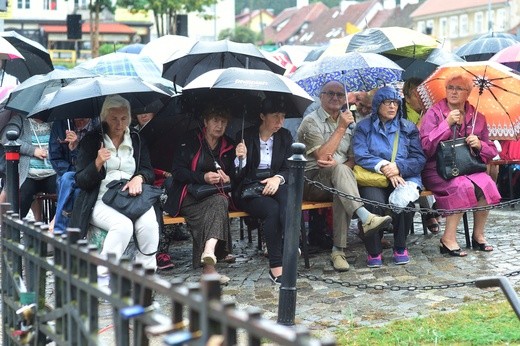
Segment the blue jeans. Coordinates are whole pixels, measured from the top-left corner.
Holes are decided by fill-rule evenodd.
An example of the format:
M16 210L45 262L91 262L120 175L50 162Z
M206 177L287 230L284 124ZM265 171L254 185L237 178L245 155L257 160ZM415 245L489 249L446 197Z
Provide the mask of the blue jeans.
M72 211L74 201L77 197L80 191L80 190L75 184L75 172L65 172L57 181L58 189L58 194L54 227L54 231L65 231L68 225L70 214Z

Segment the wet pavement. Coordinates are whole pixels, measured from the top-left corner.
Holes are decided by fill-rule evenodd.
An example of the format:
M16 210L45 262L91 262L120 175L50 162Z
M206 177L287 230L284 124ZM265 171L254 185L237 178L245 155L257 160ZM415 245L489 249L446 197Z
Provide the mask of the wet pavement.
M478 278L516 273L520 270L520 242L518 230L520 225L520 209L517 205L516 209L499 209L491 211L486 231L487 239L496 249L489 253L468 249L468 256L463 258L450 257L439 253L439 240L442 233L423 235L420 217L416 214L414 226L416 232L408 237L410 263L399 266L393 264L392 249L383 250L383 268L370 269L365 266L366 256L363 244L357 236L357 227L353 222L348 235L347 259L351 270L341 273L335 272L330 263L330 251L311 248L310 269L305 269L303 257L299 258L298 267L296 324L306 326L316 336L327 336L347 326L369 326L380 325L394 320L428 315L433 312L454 310L469 301L483 299L505 299L498 288L484 290L476 288L472 283L458 287L451 287L457 283L472 281ZM239 240L238 220L233 222L233 248L237 260L235 264L217 263L217 270L232 279L223 289L223 299L236 302L237 308L260 307L264 317L277 321L279 290L269 279L267 258L256 249L256 230L251 244L244 240ZM187 281L199 281L200 271L191 269L191 241L175 242L170 251L176 266L172 270L160 272L163 279L181 278ZM461 221L458 234L459 245L465 246L464 234ZM514 275L508 278L517 288L520 276ZM362 288L365 284L372 287L394 287L395 291L387 289ZM386 234L385 238L392 241L392 234ZM468 216L471 228L473 216ZM444 229L444 218L441 222L441 230Z

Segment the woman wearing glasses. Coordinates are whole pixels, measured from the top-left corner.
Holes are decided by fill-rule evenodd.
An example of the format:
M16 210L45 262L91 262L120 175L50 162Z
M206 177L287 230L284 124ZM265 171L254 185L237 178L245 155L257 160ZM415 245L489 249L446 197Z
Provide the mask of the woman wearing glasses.
M485 117L481 114L476 112L475 108L467 101L473 85L472 80L467 76L457 73L446 78L446 97L432 106L424 116L420 130L421 142L424 151L427 157L427 162L422 175L425 187L433 192L437 201L437 207L441 209L462 209L498 203L501 198L495 183L486 172L482 172L456 177L450 180L445 180L436 172L436 153L438 145L442 141L451 139L453 135L453 126L456 126L457 137L466 137L466 143L478 153L484 162L488 162L497 155L497 149L489 138ZM440 252L449 254L451 256L462 257L468 254L457 245L456 230L463 213L447 214L445 230L440 242ZM484 234L484 229L489 212L488 210L474 212L474 221L472 243L474 249L482 251L492 251L493 247L487 244Z
M404 199L403 193L411 191L418 198L418 191L422 186L421 175L426 159L420 145L419 133L415 124L398 116L401 99L397 91L392 87L387 86L379 89L375 94L372 103L372 114L358 123L353 138L353 149L356 164L370 171L383 174L388 180L388 187L366 186L359 186L360 196L366 199L386 204L395 196L400 196ZM366 203L366 208L373 213L383 215L389 211L392 216L392 222L394 237L393 260L396 265L402 265L409 262L409 257L406 245L406 238L413 221L413 212L403 211L404 218L388 210ZM383 236L384 230L364 237L365 246L368 254L367 267L376 268L382 266L382 250L381 240ZM406 206L414 200L409 200L401 206Z

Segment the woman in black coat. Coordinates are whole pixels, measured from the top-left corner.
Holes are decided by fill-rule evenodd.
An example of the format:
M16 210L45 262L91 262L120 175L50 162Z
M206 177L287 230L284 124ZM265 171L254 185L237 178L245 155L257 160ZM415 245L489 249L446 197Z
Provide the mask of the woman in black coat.
M289 131L282 127L285 119L286 109L284 99L280 97L267 97L262 103L260 115L260 124L246 129L241 143L237 145L237 156L243 160L244 168L239 168L238 179L238 186L236 190L236 202L239 208L247 212L252 216L262 220L264 232L269 258L269 278L276 284L281 284L283 238L285 222L285 212L287 205L287 187L285 183L288 178L287 158L291 155L291 146L293 139ZM246 198L241 192L255 182L262 184L262 191L256 197ZM237 142L241 141L239 132Z
M102 254L115 253L117 258L121 256L129 243L134 232L140 249L136 256L136 260L142 263L145 268L156 268L155 252L158 246L159 236L158 224L152 207L140 217L133 221L106 204L101 200L107 189L107 184L114 180L128 179L128 183L122 189L128 189L130 195L137 195L142 193L142 183L153 183L154 173L151 165L147 148L141 140L138 133L129 129L130 119L130 105L128 101L119 95L106 96L100 115L104 131L100 129L88 132L79 144L75 176L76 184L81 190L75 202L69 226L80 228L85 236L89 223L108 232L103 245ZM100 267L97 272L101 278L109 274L106 268Z

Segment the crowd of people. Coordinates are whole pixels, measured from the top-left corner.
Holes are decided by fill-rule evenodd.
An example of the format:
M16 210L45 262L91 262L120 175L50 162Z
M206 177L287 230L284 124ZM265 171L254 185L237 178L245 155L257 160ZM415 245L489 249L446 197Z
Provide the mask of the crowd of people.
M165 269L173 266L168 256L168 242L164 236L163 213L184 217L193 241L192 267L202 269L202 273L217 273L216 264L229 258L232 248L228 211L232 208L242 210L262 222L268 257L269 277L274 284L281 284L283 245L289 174L287 164L294 135L283 126L290 101L281 95L267 94L257 110L257 122L233 136L226 133L232 114L228 104L209 100L199 111L200 125L175 139L175 145L166 145L148 124L153 121L156 110L132 110L128 101L120 95L106 97L99 117L58 121L52 124L20 116L12 116L2 135L2 144L6 141L6 131L16 129L20 134L20 214L26 216L37 192L58 193L54 231L66 231L66 227L77 227L86 234L92 225L107 231L101 253L115 253L119 258L133 237L137 245L137 258L146 268ZM472 82L462 75L456 74L446 79L446 98L425 110L415 90L421 81L416 79L405 82L402 95L393 87L387 86L372 91L347 93L342 82L331 80L322 86L318 102L303 119L296 132L297 140L305 145L306 164L305 177L351 196L363 198L365 203L320 189L315 185L305 182L303 196L307 201L332 201L332 243L330 260L335 271L349 270L347 259L347 232L352 219L356 219L367 253L367 267L375 268L383 266L384 233L393 233L393 262L398 265L408 264L413 256L408 252L407 237L412 226L414 212L401 212L369 202L374 201L389 205L413 206L421 190L433 191L434 198L418 200L422 207L443 210L469 208L497 203L501 198L494 180L484 171L444 180L437 172L435 155L439 142L450 139L454 126L458 137L465 137L468 145L487 163L497 155L497 149L489 138L485 118L467 101ZM106 204L104 196L113 183L123 179L122 190L133 196L141 195L146 184L165 187L166 203L154 202L138 217L132 218ZM440 253L460 257L468 255L457 244L456 230L463 214L433 212L427 216L427 227L433 234L440 233L439 218L446 217L445 228L439 243ZM474 250L492 251L493 247L487 243L484 231L489 210L474 212L472 243ZM355 166L384 177L385 185L357 182ZM99 268L98 276L107 276L107 268ZM356 106L355 112L345 107L346 101ZM220 275L222 284L230 280L226 275Z

